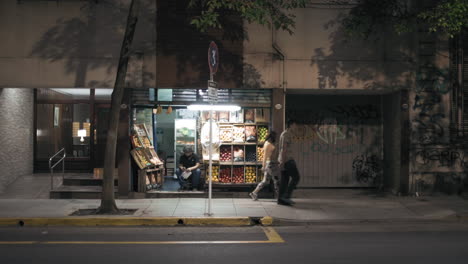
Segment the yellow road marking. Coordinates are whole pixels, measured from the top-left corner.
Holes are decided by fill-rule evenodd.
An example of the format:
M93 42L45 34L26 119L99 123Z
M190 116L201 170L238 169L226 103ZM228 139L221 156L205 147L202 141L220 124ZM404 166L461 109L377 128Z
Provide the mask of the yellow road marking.
M17 244L15 245L28 244L38 244L38 241L0 241L0 245L13 245Z
M91 245L99 244L122 245L126 244L131 245L146 245L169 244L254 244L277 243L283 243L285 242L279 234L271 227L261 227L268 239L268 240L239 241L0 241L0 245L8 245L31 244L89 244L93 244Z
M262 228L265 233L267 237L269 242L272 243L283 243L285 242L279 234L271 227L262 227Z

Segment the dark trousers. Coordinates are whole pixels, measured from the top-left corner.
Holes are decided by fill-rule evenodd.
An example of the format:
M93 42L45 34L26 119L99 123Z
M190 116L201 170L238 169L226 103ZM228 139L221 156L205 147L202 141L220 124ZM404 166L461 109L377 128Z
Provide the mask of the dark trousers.
M300 176L294 160L289 160L284 164L284 168L281 172L281 176L279 190L278 200L285 199L290 199L291 196L293 191L296 187L300 179ZM291 177L291 182L290 180Z
M201 170L199 169L193 170L191 175L186 179L185 180L182 176L183 171L179 168L177 168L176 173L181 188L186 188L184 187L191 188L189 187L198 189L199 187L199 183L201 172ZM191 187L190 185L191 182Z

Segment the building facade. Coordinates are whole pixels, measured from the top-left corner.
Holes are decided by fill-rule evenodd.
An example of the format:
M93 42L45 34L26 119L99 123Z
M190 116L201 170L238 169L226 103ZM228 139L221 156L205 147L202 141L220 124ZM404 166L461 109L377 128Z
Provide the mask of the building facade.
M158 106L183 107L194 101L204 102L204 94L209 76L206 59L208 44L213 40L218 44L221 64L215 79L226 94L225 102L236 102L247 108L270 109L270 130L283 131L286 118L296 118L302 123L295 146L302 179L299 187L377 187L396 193L411 193L438 190L453 192L462 188L466 181L464 147L464 92L466 84L466 38L451 39L420 33L399 36L386 31L369 40L347 40L338 20L353 6L332 4L328 1L313 1L306 8L295 10L296 26L293 34L246 23L235 17L229 19L232 23L230 30L200 33L186 24L190 14L186 9L186 1L142 1L127 79L126 108L122 109L118 149L119 194L125 195L132 190L130 146L128 136L132 122ZM5 40L0 43L0 111L2 145L0 169L4 172L0 176L0 191L18 176L36 171L46 171L48 158L66 145L68 170L89 171L101 167L111 90L114 84L118 58L130 1L47 1L9 0L0 2L0 24ZM162 91L170 91L172 100L162 99ZM77 130L86 130L83 141L78 137ZM18 138L21 144L10 141L10 137Z

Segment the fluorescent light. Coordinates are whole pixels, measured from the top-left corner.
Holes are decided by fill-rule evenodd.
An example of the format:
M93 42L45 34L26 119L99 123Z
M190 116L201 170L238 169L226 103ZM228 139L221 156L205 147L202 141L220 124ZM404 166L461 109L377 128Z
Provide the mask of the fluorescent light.
M241 109L240 106L234 105L189 105L187 108L187 109L195 111L206 111L210 110L219 111L237 111Z

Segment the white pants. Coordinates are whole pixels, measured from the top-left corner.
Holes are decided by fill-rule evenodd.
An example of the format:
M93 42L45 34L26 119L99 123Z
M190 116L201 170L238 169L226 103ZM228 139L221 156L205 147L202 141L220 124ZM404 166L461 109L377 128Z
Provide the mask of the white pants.
M267 162L266 164L266 168L264 168L264 175L262 180L257 186L254 192L256 194L268 184L269 184L270 180L274 180L273 181L275 192L275 196L277 196L279 188L279 180L280 174L279 163L277 162Z

